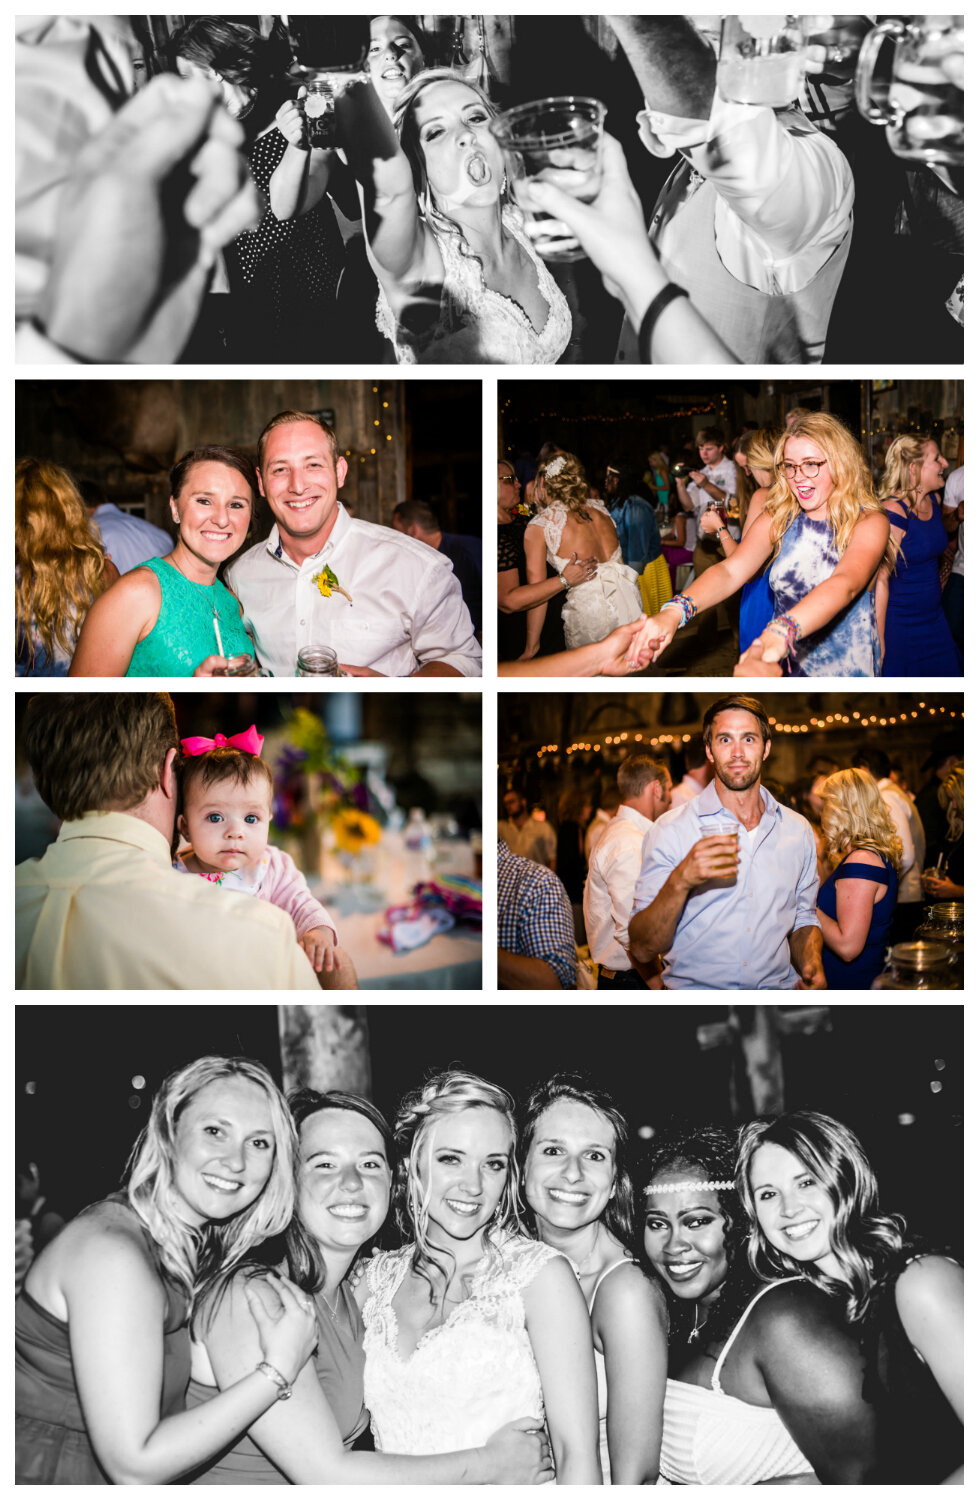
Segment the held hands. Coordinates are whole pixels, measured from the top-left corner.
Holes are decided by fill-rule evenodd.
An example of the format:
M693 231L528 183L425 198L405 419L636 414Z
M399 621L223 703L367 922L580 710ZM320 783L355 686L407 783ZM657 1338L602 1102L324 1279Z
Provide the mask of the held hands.
M328 927L322 926L310 930L299 938L299 943L317 973L332 971L335 966L334 957L336 942L335 932Z
M270 1272L264 1279L279 1296L279 1311L272 1313L254 1287L245 1284L245 1297L258 1331L263 1359L275 1367L291 1385L316 1348L317 1341L316 1318L312 1299L286 1278Z
M554 1470L543 1420L528 1417L510 1422L493 1433L485 1443L485 1455L490 1467L490 1483L501 1485L524 1485L548 1483L554 1479Z
M637 665L644 666L656 661L672 640L679 626L681 615L677 608L662 609L658 614L642 618L635 630L631 658Z
M789 655L789 645L787 637L780 631L766 628L749 649L749 651L760 650L762 663L779 663Z
M763 676L779 678L783 675L780 661L771 662L765 656L761 642L761 637L741 654L733 672L733 676Z
M613 631L599 644L605 654L597 670L600 675L617 676L627 675L649 665L650 658L647 650L636 647L636 641L642 622L633 622L618 627Z

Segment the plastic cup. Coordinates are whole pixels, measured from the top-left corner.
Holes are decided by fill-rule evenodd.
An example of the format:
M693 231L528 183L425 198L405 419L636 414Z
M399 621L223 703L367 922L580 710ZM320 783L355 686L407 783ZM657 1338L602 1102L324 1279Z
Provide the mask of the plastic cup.
M535 179L550 183L583 202L592 202L602 186L599 153L606 110L600 101L580 95L545 98L509 109L491 122L491 128L504 153L516 200L531 220L545 227L533 233L534 246L545 261L570 262L585 258L585 253L567 225L525 205L521 197L522 184Z
M764 16L725 16L722 23L721 42L716 77L718 93L724 101L779 108L790 106L798 97L803 85L806 35L803 17L779 15Z

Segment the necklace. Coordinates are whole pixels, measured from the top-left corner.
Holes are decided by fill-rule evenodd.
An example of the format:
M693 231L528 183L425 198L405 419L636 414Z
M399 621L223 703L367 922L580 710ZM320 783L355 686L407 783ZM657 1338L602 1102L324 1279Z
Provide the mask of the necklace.
M694 1325L687 1339L688 1345L700 1339L699 1338L701 1330L699 1324L699 1305L695 1304L694 1315L695 1320Z
M196 584L196 581L190 578L172 557L167 557L165 560L187 581L198 587L213 590L216 578L209 584ZM215 597L212 592L211 602L211 606L214 619L217 620L218 616Z
M319 1295L332 1321L336 1322L343 1286L342 1281L337 1290L336 1296L332 1307L327 1296L324 1289Z

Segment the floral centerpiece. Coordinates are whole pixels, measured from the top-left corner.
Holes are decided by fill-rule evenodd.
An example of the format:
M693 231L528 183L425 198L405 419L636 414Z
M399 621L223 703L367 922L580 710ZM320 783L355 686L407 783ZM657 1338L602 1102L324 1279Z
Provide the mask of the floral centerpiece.
M324 852L335 850L348 873L347 878L369 879L371 872L361 856L382 839L382 826L370 811L370 794L366 783L357 767L333 746L322 719L302 706L292 713L284 725L287 741L276 758L272 817L277 828L298 838L302 851L300 861L306 873L322 872Z

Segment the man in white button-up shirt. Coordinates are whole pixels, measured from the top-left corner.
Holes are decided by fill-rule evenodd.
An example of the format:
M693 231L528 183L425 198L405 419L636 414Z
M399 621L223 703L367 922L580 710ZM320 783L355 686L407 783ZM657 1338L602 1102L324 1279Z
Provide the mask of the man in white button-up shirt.
M628 949L628 930L634 904L635 892L642 865L644 843L656 820L671 807L672 780L667 766L648 752L641 751L628 756L619 768L617 779L621 801L618 811L599 838L591 856L584 894L584 917L590 952L598 967L598 989L646 989L645 981L633 966Z
M298 650L312 645L332 648L343 670L353 676L478 676L481 672L481 652L450 561L434 549L386 527L353 519L337 499L348 469L332 430L313 415L289 410L270 421L259 441L259 486L277 520L270 535L230 564L225 580L241 602L245 625L254 638L260 662L276 676L295 676Z

